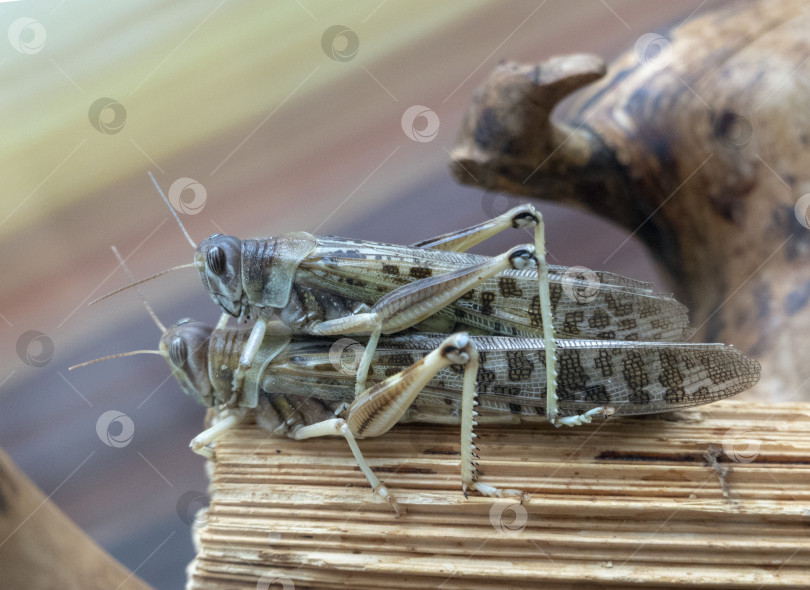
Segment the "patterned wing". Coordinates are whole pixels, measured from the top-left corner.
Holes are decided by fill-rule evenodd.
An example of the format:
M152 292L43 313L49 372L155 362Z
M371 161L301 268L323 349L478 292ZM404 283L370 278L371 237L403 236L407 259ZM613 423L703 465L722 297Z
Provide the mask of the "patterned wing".
M599 406L611 406L617 415L649 414L705 404L732 396L753 386L759 380L760 368L757 362L744 356L734 348L720 344L707 344L562 340L558 344L558 389L560 413L564 416L578 414ZM543 341L531 339L519 343L514 340L482 337L479 348L485 351L484 371L491 371L492 386L483 385L487 378L479 378L482 408L490 406L499 413L507 407L514 413L544 413L545 399L545 370Z
M654 341L686 341L690 335L686 308L669 295L654 292L649 284L606 272L551 266L549 279L554 326L559 338ZM313 289L324 290L371 305L388 292L416 280L435 276L486 261L486 256L331 238L320 238L319 251L303 264L300 280ZM510 270L486 281L437 315L416 326L417 331L450 333L461 329L481 334L534 337L542 335L536 270Z
M759 379L760 365L731 347L719 344L705 344L579 340L559 340L558 345L558 391L561 416L575 415L599 406L611 406L617 415L650 414L709 403L734 395L753 386ZM543 339L486 336L475 336L472 340L480 355L477 389L480 415L544 416L546 395L544 345ZM262 384L263 390L291 394L307 393L324 400L349 400L353 398L354 374L352 370L360 346L347 339L335 341L301 339L287 352L275 359ZM446 335L415 333L381 338L369 375L369 382L379 381L414 363L439 345ZM414 411L427 414L457 416L463 377L463 366L454 366L439 372L414 404Z
M549 277L552 314L557 338L568 338L678 342L687 340L691 334L688 324L687 309L670 295L657 293L647 284L606 272L561 272L560 267L556 267ZM484 282L480 289L454 303L454 310L447 310L463 325L473 325L484 334L535 336L543 334L539 303L537 275L535 270L522 271L510 270Z

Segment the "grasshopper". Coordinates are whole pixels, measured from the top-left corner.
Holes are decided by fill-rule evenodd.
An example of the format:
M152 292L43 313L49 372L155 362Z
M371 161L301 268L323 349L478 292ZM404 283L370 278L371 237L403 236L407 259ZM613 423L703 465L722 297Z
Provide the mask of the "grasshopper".
M196 246L183 228L195 252L193 264L212 299L230 316L255 322L232 384L235 397L257 354L269 322L278 317L294 334L325 335L369 335L357 375L355 391L359 395L365 388L365 380L373 351L380 336L412 328L419 331L449 333L464 330L475 334L544 337L549 394L545 413L553 424L558 425L555 388L555 338L684 341L688 335L687 310L669 295L655 294L649 285L600 271L585 281L567 268L546 265L542 216L530 205L523 205L481 224L406 247L295 232L272 238L244 240L216 233ZM506 228L535 226L534 246L518 246L495 258L470 254L463 251ZM577 294L593 291L582 298Z
M205 406L224 408L219 421L191 440L191 448L211 458L210 444L243 419L249 409L256 410L258 424L271 432L298 439L335 435L344 437L373 490L393 507L398 516L403 512L396 500L370 468L355 440L382 435L398 422L460 424L462 489L497 497L524 495L518 490L501 489L479 481L474 428L478 424L545 420L547 391L545 341L541 338L410 333L380 338L367 372L370 386L355 396L354 375L340 364L339 339L311 336L293 336L279 321L271 324L233 400L232 378L240 366L242 353L253 337L251 328L217 328L185 318L162 332L158 351L141 351L106 358L149 352L162 355L184 391ZM559 413L573 423L589 422L592 416L649 414L707 403L731 396L757 383L760 366L731 347L719 344L704 344L565 339L557 342Z

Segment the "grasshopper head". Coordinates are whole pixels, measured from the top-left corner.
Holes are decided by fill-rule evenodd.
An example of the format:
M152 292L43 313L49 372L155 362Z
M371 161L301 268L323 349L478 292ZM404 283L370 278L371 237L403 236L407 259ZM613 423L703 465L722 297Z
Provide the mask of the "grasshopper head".
M209 406L213 404L213 387L209 378L208 365L208 344L213 328L209 325L186 318L169 327L162 335L159 348L161 355L167 359L173 374L180 384L185 393L204 405Z
M200 243L195 252L194 263L198 270L202 281L214 302L232 316L239 318L242 314L244 294L242 284L242 243L237 237L215 234Z

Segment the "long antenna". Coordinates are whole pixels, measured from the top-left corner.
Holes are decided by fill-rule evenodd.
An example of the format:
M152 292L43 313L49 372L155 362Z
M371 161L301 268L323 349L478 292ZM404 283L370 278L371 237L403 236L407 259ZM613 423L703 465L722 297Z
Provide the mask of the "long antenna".
M125 268L130 278L133 282L108 293L90 302L88 305L93 305L103 300L119 293L127 289L131 288L175 270L196 266L192 263L177 266L161 271L141 280L135 281L128 269ZM151 171L147 171L158 192L168 207L191 246L196 250L197 246L191 238L172 205L160 187ZM141 296L142 300L146 300ZM150 314L154 313L150 311Z
M88 361L69 367L69 371L87 366L98 362L136 355L141 354L154 354L164 356L159 350L137 350L128 352L115 354Z
M197 246L191 238L181 221L175 210L157 182L151 171L147 171L153 183L174 217L179 225L185 236L190 244L191 244L192 248L196 250Z
M163 357L165 355L158 350L137 350L128 352L110 355L82 363L69 367L70 371L90 365L98 362L131 356L141 354L156 354ZM146 299L144 295L137 287L136 290L150 316L162 333L166 333L166 328L159 319L151 306ZM131 272L116 246L112 245L111 248L118 261L131 280L134 280ZM144 280L135 282L124 288L136 286L149 278ZM169 271L164 271L162 274Z
M159 319L153 309L140 289L139 290L136 285L136 290L144 306L154 322L162 333L166 333L166 328ZM119 262L131 281L135 280L125 261L117 249L113 244L111 248Z
M119 288L100 297L90 302L88 305L92 305L128 289L166 274L172 271L184 268L195 267L194 263L189 263L170 268L159 272L148 277L134 282Z

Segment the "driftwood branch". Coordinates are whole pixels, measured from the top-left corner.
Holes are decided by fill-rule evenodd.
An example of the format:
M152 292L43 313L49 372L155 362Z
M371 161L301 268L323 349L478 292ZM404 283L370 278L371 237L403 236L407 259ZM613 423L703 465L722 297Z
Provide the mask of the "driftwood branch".
M810 13L804 0L760 0L720 3L656 34L643 35L606 68L598 57L581 55L559 56L535 63L504 62L494 68L475 92L463 120L449 164L458 181L481 188L573 204L616 222L647 244L662 269L668 273L677 298L689 308L698 341L731 343L762 364L762 379L751 393L761 400L784 401L810 398L804 385L810 376L810 365L804 359L810 325L810 223L810 172L806 157L810 134L810 96L803 81L810 77ZM554 111L555 105L570 92L570 101ZM655 62L656 47L667 57Z
M409 513L397 521L389 507L373 495L341 439L275 440L254 425L246 424L219 440L212 472L209 511L196 530L199 554L190 567L190 589L258 588L514 588L591 587L596 584L641 587L806 588L810 561L810 407L805 404L761 404L722 402L703 408L652 418L614 419L584 427L558 430L548 425L480 429L482 481L531 492L527 503L462 495L458 476L459 429L421 425L397 427L383 437L360 441L365 456Z

